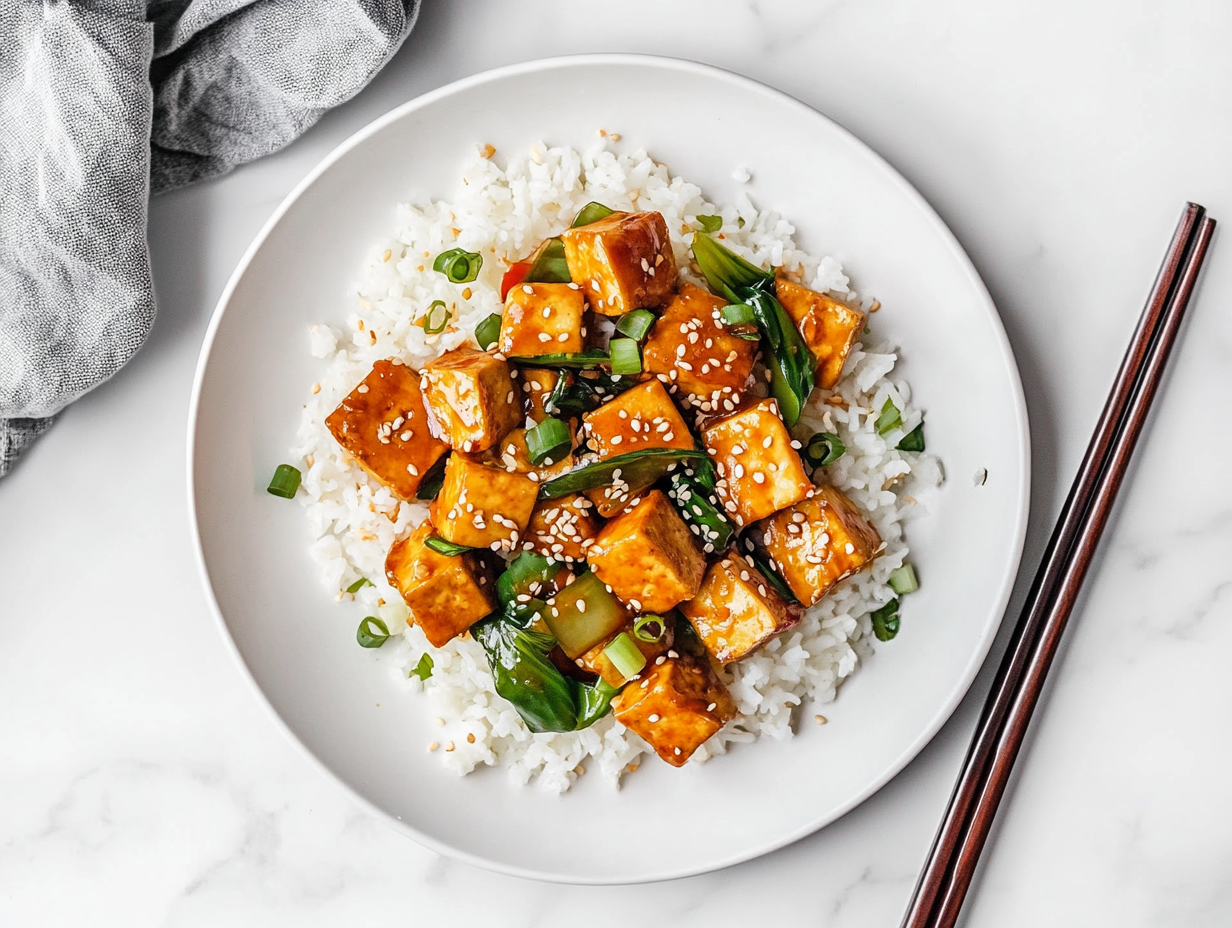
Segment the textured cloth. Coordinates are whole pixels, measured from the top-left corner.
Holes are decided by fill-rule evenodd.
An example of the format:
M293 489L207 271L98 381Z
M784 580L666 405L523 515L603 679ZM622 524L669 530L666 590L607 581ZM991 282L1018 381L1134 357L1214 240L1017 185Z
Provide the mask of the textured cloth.
M396 51L414 24L419 0L6 0L0 0L0 477L65 406L115 373L141 347L155 316L146 237L148 195L210 177L281 148L307 129L327 110L358 92Z

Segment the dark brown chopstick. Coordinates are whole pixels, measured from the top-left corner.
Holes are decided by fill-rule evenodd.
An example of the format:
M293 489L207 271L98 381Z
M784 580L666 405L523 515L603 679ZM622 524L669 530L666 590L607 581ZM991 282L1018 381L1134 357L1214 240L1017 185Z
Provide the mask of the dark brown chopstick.
M903 928L948 928L955 923L1065 626L1103 530L1157 388L1208 247L1215 224L1198 205L1190 203L1183 214L1024 605L986 704L951 800L903 923Z

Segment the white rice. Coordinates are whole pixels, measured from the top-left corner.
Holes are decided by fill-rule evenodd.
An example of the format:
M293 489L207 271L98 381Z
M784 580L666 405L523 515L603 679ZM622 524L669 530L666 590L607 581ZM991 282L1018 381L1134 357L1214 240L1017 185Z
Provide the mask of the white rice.
M465 166L460 186L451 200L399 206L395 233L373 249L362 280L354 286L346 327L312 326L311 352L327 362L304 410L296 452L307 464L300 497L317 540L309 548L325 588L342 601L359 600L355 620L377 611L395 635L383 648L393 654L399 686L427 702L423 711L444 721L433 743L444 767L462 775L482 764L507 767L514 780L561 793L588 765L616 783L650 747L610 716L580 733L531 734L510 704L497 695L482 647L468 636L431 648L418 628L408 626L401 598L385 581L383 565L390 544L428 516L426 504L401 502L353 463L325 428L324 419L381 358L398 357L414 368L469 339L477 322L500 310L499 283L507 261L523 258L544 239L561 231L584 204L596 199L615 209L658 210L666 219L679 265L689 277L689 235L682 229L698 215L721 215L725 244L763 266L782 267L812 288L857 300L837 260L805 254L793 242L794 227L777 213L758 211L742 191L734 205L716 206L704 198L700 188L672 174L640 149L626 155L611 151L606 140L585 152L539 145L510 159L505 169L478 154ZM792 734L794 712L804 699L827 703L872 647L871 612L891 597L886 578L909 555L902 528L921 492L940 484L941 470L935 458L893 450L901 437L921 421L905 382L892 379L897 352L871 341L855 346L836 390L846 407L826 405L819 390L796 431L800 436L821 429L839 434L848 452L827 470L827 477L861 508L886 542L885 552L867 569L837 586L789 632L728 669L725 677L741 714L693 754L695 763L763 734L782 739ZM432 271L431 261L440 251L457 246L484 255L478 280L461 287ZM446 301L454 316L446 332L433 337L412 324L436 298ZM873 426L887 396L902 410L902 428L880 437ZM429 652L435 668L427 682L407 674ZM343 591L361 576L373 582L353 596Z

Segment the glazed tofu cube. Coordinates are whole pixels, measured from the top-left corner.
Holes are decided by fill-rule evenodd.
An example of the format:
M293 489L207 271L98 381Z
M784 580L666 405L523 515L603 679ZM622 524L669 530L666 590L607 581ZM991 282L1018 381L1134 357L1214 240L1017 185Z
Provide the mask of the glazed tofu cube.
M720 310L728 302L686 282L652 328L643 350L643 367L646 372L668 378L691 402L707 412L733 411L748 380L758 351L758 343L732 335L721 323Z
M772 562L800 602L807 606L814 604L834 585L870 563L885 548L878 533L848 498L833 486L817 487L814 496L776 514L759 526L762 542Z
M442 489L430 508L430 518L440 536L452 543L474 547L488 547L493 550L512 551L529 522L537 498L538 484L527 476L484 464L476 458L456 452L447 460Z
M362 468L405 500L413 500L423 477L437 460L448 451L448 445L434 437L430 431L421 390L419 373L396 359L375 361L372 370L326 419L326 425L340 445L351 454Z
M583 495L572 494L557 499L542 501L536 505L524 535L522 545L523 550L531 550L548 557L569 562L585 560L589 548L593 545L601 527L594 504Z
M865 314L842 303L779 276L775 281L776 295L780 303L795 322L806 344L817 359L815 378L817 385L824 389L830 389L837 384L850 349L864 328Z
M422 372L421 385L432 431L437 438L447 441L456 451L477 452L490 448L521 423L522 417L508 363L488 353L461 345L426 364Z
M603 652L616 636L614 636L597 645L577 659L576 664L583 669L599 676L610 685L618 688L626 682L626 678ZM647 667L643 668L642 675L661 656L665 656L671 649L674 642L674 631L670 618L664 618L664 632L661 638L656 641L648 642L640 639L634 634L632 622L622 630L646 659Z
M696 446L688 427L663 386L658 380L649 380L627 391L587 414L583 418L591 448L602 458L653 448L672 448L691 449Z
M412 622L421 627L433 647L441 647L491 612L496 606L494 582L481 562L473 555L446 556L427 547L424 542L434 534L433 526L425 521L408 536L394 543L389 552L385 566L388 581L402 596L410 612Z
M561 375L553 370L530 368L523 368L514 381L521 384L523 414L538 424L550 415L545 408L545 404L555 388Z
M734 553L711 565L696 596L680 606L681 612L690 620L710 655L723 664L739 660L779 634L797 624L799 617L789 612L787 605L768 583L760 572L740 555Z
M575 353L583 350L583 318L586 302L578 284L544 283L522 283L510 289L505 302L497 350L508 357L526 357L557 353Z
M665 220L659 212L617 213L599 221L565 231L562 235L568 267L573 281L580 284L592 309L601 314L620 315L635 309L661 306L671 299L677 277L677 270Z
M641 680L627 686L611 701L616 719L648 742L662 759L676 767L682 766L705 741L737 714L734 700L707 662L689 655L682 655L648 667Z
M777 403L771 398L747 407L708 426L702 433L703 443L719 474L718 492L727 513L739 526L749 524L806 498L813 489L798 454L791 446L791 437L778 414Z
M592 570L620 600L636 611L661 613L694 596L697 592L705 572L705 559L695 546L692 535L668 498L660 490L652 490L605 526L589 549L588 558Z

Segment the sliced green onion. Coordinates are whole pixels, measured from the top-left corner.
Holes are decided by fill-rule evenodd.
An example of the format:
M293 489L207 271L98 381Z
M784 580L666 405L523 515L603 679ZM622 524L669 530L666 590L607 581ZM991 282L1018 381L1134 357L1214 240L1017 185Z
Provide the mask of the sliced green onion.
M529 595L538 590L531 590L535 585L548 582L555 578L563 568L563 564L531 551L523 551L509 563L508 567L497 580L496 589L498 597L502 603L507 604L514 601L520 595Z
M890 398L887 398L875 424L876 431L883 436L901 425L901 413Z
M363 577L356 581L346 588L345 592L349 594L354 594L364 587L374 585L367 578Z
M633 633L637 639L647 643L654 643L660 641L666 632L666 624L663 618L657 615L647 614L638 617L634 622Z
M652 327L656 319L653 313L644 309L638 309L622 315L615 325L615 329L622 334L637 341L644 339Z
M443 485L445 469L449 455L447 454L439 458L428 470L423 476L416 490L416 498L420 500L432 500L438 495Z
M439 334L444 331L451 318L451 314L446 306L445 302L441 300L435 300L421 319L425 333L430 334Z
M417 677L422 681L426 681L432 674L434 667L434 661L430 654L424 653L416 665L408 674L408 678L412 676Z
M896 450L915 452L923 452L925 448L924 426L923 421L910 432L905 435L896 446Z
M696 215L696 219L701 230L706 233L717 233L722 227L723 221L721 216L715 215Z
M593 368L609 362L608 353L599 349L590 349L579 353L560 353L526 357L513 356L508 358L509 362L547 368L561 368L570 369Z
M604 648L603 653L626 681L641 671L647 663L645 656L630 637L622 631Z
M525 282L570 283L572 280L565 255L564 244L557 236L546 241L535 254L531 269L523 279Z
M433 264L433 270L444 274L452 283L464 283L474 281L477 277L483 262L481 254L467 252L460 248L455 248L438 255Z
M721 316L725 324L731 326L755 324L756 320L753 308L745 303L732 303L721 308Z
M895 597L879 609L871 613L872 626L877 639L884 642L893 639L899 631L900 622L898 614L898 601Z
M655 448L618 455L583 465L541 484L540 498L546 500L614 484L614 471L621 470L621 481L631 486L648 486L680 464L695 461L700 473L709 462L704 452L691 449Z
M358 626L356 637L361 647L368 648L379 648L391 637L387 625L380 619L374 616L366 616Z
M537 465L542 464L549 460L558 462L571 448L571 434L567 424L556 418L548 417L526 433L526 442L531 462Z
M631 338L619 338L610 340L609 347L611 358L611 373L619 375L636 374L642 372L642 359L637 341Z
M717 499L713 490L705 487L693 477L678 471L672 474L668 495L675 505L680 515L703 546L703 553L707 554L725 549L735 531L730 522L711 498Z
M443 555L450 556L455 556L462 555L474 549L470 547L462 545L455 544L437 536L431 536L424 542L425 546L434 551Z
M498 341L501 329L502 319L500 314L492 313L477 325L474 332L477 343L482 350L488 350Z
M842 457L846 450L845 446L837 434L824 432L818 432L808 441L803 450L803 457L814 468L827 466Z
M301 483L302 475L298 468L287 464L279 464L276 469L270 484L267 488L267 492L281 498L290 499L294 497Z
M919 582L913 567L910 563L906 563L889 574L888 583L895 593L901 595L911 594L919 589Z
M768 557L756 551L749 553L748 558L782 599L789 604L799 604L799 600L783 578L774 568Z
M544 619L566 655L574 660L619 630L627 621L627 611L594 573L585 572L548 601L549 610Z
M584 206L578 213L570 227L575 228L593 223L612 215L615 211L596 201L592 201Z

